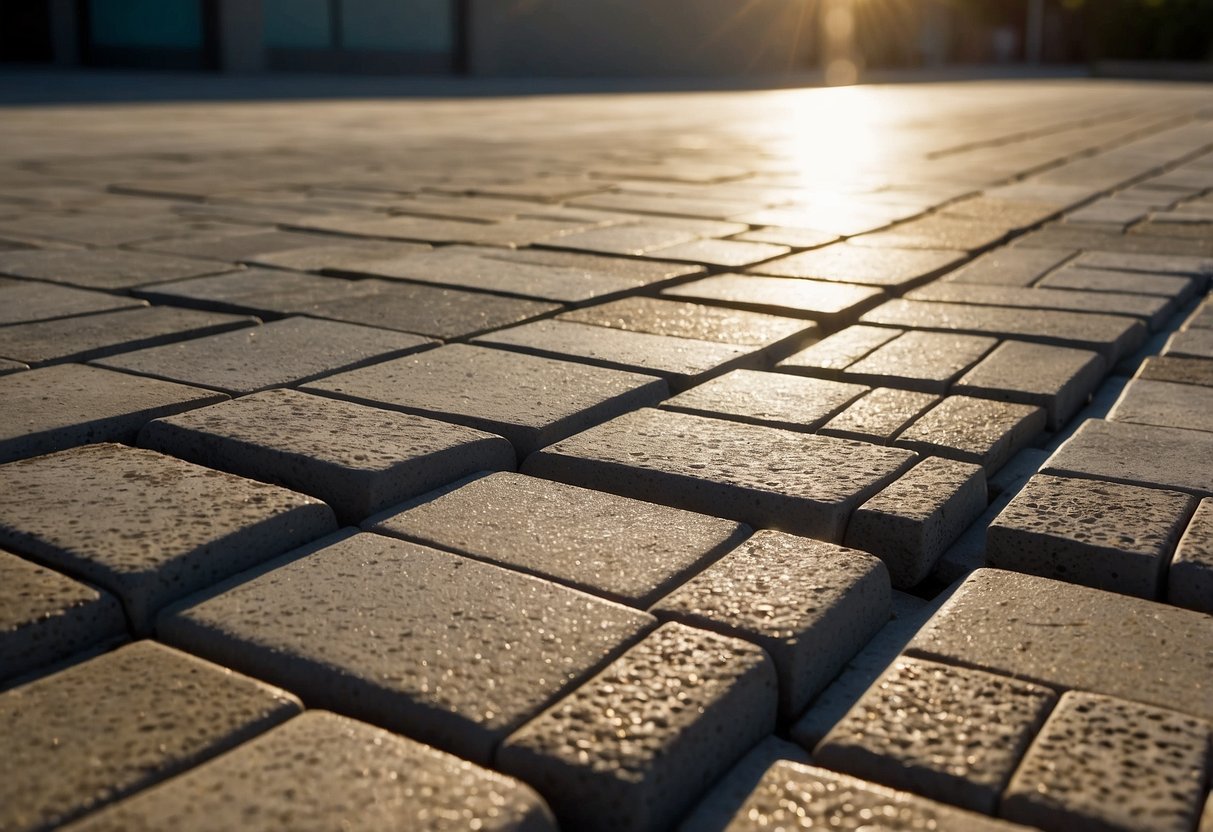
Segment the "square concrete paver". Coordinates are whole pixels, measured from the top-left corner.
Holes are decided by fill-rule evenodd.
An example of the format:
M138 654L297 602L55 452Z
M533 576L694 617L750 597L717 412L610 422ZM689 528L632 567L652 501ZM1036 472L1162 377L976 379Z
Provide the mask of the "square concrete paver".
M655 605L652 611L663 619L671 619L756 643L773 659L779 679L781 713L787 718L798 714L889 619L891 590L887 573L878 560L866 554L827 543L771 531L762 531Z
M699 568L740 543L751 531L742 524L598 491L511 473L496 473L420 498L399 512L367 523L369 530L418 542L544 577L630 605L646 607Z
M1100 479L1135 485L1184 491L1200 496L1213 496L1213 468L1206 463L1213 458L1213 436L1206 432L1092 419L1087 421L1052 455L1041 469L1042 473L1090 479Z
M1167 588L1167 599L1169 603L1213 614L1213 499L1203 499L1200 504L1178 545L1170 566Z
M112 595L0 549L0 683L47 665L86 651L115 644L127 636L127 628L121 605Z
M789 253L791 249L787 246L761 242L733 240L708 239L687 242L646 252L645 256L663 259L708 265L726 268L740 268L763 262Z
M434 342L419 336L344 323L306 318L290 318L254 328L131 352L97 361L102 366L211 388L235 395L297 384L345 370L411 353L432 346Z
M526 785L420 743L350 719L321 711L309 711L219 757L167 782L92 815L72 827L73 832L122 832L133 829L191 829L220 831L238 828L322 829L346 826L362 829L416 828L447 832L469 828L506 831L555 832L555 823L543 801Z
M157 623L158 634L169 642L237 669L245 669L297 693L312 705L344 712L484 764L499 741L635 640L653 624L652 616L544 581L448 553L377 535L361 534L284 558L199 600L166 612ZM356 607L360 614L351 621L345 613Z
M146 634L156 611L165 604L336 529L333 511L317 500L279 488L207 469L149 451L102 443L0 466L0 492L8 495L0 509L0 546L105 588L120 598L136 634Z
M785 374L743 370L736 370L683 392L661 403L663 408L686 413L722 418L792 430L812 431L870 390L861 385L821 379L803 378Z
M884 297L881 289L820 281L736 274L726 274L703 278L662 291L663 296L720 304L758 312L806 318L831 324L852 321L859 315L877 305Z
M63 364L0 377L0 462L45 454L79 445L101 442L133 442L140 428L150 420L225 400L224 394L174 383L120 373L85 365Z
M85 288L114 291L141 285L181 279L230 270L236 267L187 258L119 249L70 250L24 250L0 252L0 274L47 281Z
M777 695L774 669L763 651L752 644L670 622L659 628L571 694L509 737L498 751L495 763L505 771L532 783L547 798L563 827L591 832L620 829L653 832L667 829L727 768L774 728Z
M926 454L940 456L980 465L992 476L1012 457L1030 444L1046 426L1046 412L1035 406L998 402L964 396L949 396L898 435L895 444Z
M645 409L620 417L533 454L524 463L522 472L742 521L756 528L768 528L839 542L851 511L911 465L917 456L907 451L661 410Z
M504 436L523 455L633 408L654 404L669 394L665 382L657 377L470 345L449 345L422 354L340 374L305 385L305 390L449 421Z
M320 498L332 506L342 523L357 523L374 513L472 473L484 470L513 470L515 463L514 449L504 438L457 425L290 390L271 390L226 403L148 422L139 434L139 445L216 469L281 485Z
M940 397L930 394L887 388L875 388L825 423L818 431L824 435L888 445L909 425L941 401Z
M987 528L986 562L989 566L1029 573L1151 599L1159 598L1166 583L1167 567L1198 500L1185 493L1107 482L1040 475L1033 477Z
M0 827L15 832L56 827L86 812L168 778L221 753L290 718L302 709L298 700L287 693L154 642L146 641L130 645L15 689L0 694L0 726L6 739L4 778L0 778Z

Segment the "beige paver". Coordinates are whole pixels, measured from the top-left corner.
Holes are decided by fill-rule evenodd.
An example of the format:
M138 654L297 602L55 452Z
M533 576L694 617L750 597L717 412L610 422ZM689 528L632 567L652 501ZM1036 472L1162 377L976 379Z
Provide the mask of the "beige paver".
M808 278L866 285L902 288L919 284L934 277L963 262L965 256L956 251L864 247L845 243L839 243L822 248L796 254L754 267L754 271L777 276Z
M875 388L820 427L821 434L882 444L888 444L908 426L940 402L941 398L931 394L888 388Z
M1031 286L1043 276L1072 257L1072 253L1042 249L1012 249L1004 248L985 254L961 268L944 275L941 281L967 284L1023 287Z
M754 311L789 316L802 317L829 323L852 321L859 315L877 305L885 295L877 288L784 277L769 277L758 275L724 274L704 278L663 290L663 296L721 304Z
M1197 358L1190 358L1171 356L1152 356L1147 358L1139 368L1136 378L1180 384L1192 384L1207 387L1213 387L1213 360Z
M661 407L681 412L730 419L792 430L815 430L869 390L864 385L749 370L736 370L685 391L663 402Z
M847 381L875 386L899 388L942 395L948 392L953 382L994 348L998 342L992 338L957 334L930 332L906 332L842 370L840 378Z
M1213 470L1204 462L1213 457L1213 437L1206 432L1092 419L1083 423L1075 434L1063 443L1041 469L1042 473L1091 479L1101 479L1129 484L1185 491L1200 496L1213 496Z
M1213 614L1213 500L1203 499L1198 507L1178 545L1170 565L1167 586L1167 599L1169 603Z
M1213 431L1213 389L1197 385L1175 383L1137 378L1129 383L1108 415L1109 420L1142 424L1181 428L1208 432Z
M979 399L967 396L949 396L900 433L895 441L898 446L909 448L924 454L936 455L981 465L990 476L1019 451L1028 446L1046 426L1046 412L1039 407Z
M890 328L857 325L844 328L778 363L777 368L782 371L833 378L837 378L844 369L899 336L902 331Z
M99 290L122 290L133 286L198 276L232 269L236 267L186 258L119 249L61 250L36 250L0 251L0 273Z
M91 314L144 307L147 303L133 298L42 282L14 282L0 285L0 327L16 324L59 319Z
M1160 296L1106 292L1075 291L1053 288L1030 288L936 283L910 291L905 297L910 300L1033 309L1053 309L1135 317L1145 322L1151 331L1159 330L1176 310L1176 303L1173 299Z

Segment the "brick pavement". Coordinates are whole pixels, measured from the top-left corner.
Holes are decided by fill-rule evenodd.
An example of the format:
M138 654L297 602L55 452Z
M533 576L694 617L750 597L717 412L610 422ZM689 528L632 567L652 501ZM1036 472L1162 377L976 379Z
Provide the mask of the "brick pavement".
M6 108L0 115L0 765L0 829L130 828L668 829L1213 829L1213 300L1213 108L1205 86L1033 81L765 92Z

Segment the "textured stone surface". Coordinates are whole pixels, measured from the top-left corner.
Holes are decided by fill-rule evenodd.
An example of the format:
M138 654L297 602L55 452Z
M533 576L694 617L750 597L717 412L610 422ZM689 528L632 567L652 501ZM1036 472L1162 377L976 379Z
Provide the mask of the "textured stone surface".
M65 364L0 377L0 462L49 453L80 445L101 442L132 442L142 426L151 419L222 401L228 397L222 394L178 384L120 373L83 365Z
M1151 599L1159 598L1165 584L1167 567L1179 539L1198 501L1188 494L1114 483L1040 475L1033 477L988 527L986 561L989 566L1029 573Z
M1000 813L1006 818L1046 829L1091 828L1128 831L1146 828L1179 832L1194 829L1203 805L1210 768L1210 723L1177 713L1101 695L1073 692L1065 694L1024 758L1002 800Z
M637 256L696 239L700 236L690 231L658 226L647 222L643 224L624 224L571 232L545 242L563 248L596 253Z
M1213 360L1168 356L1151 356L1140 366L1136 378L1180 384L1190 384L1213 388Z
M503 348L551 358L581 361L609 368L661 376L673 385L684 387L733 368L757 363L757 356L751 348L714 342L670 337L562 321L539 321L477 337L474 343Z
M952 383L997 345L996 339L977 336L930 332L906 332L844 369L840 377L844 380L876 386L894 387L941 395L947 393Z
M988 474L992 475L1015 454L1032 442L1046 426L1046 412L1039 407L978 399L966 396L949 396L899 434L895 444L926 454L942 456L983 466Z
M570 695L508 738L496 755L500 768L533 784L547 798L564 828L589 830L627 829L648 832L666 829L730 766L774 728L776 704L775 674L769 658L755 645L670 622L655 631Z
M804 317L831 323L854 318L877 304L883 296L880 289L819 281L734 274L725 274L705 278L664 290L662 295L728 305L760 312Z
M226 665L251 672L300 694L309 704L338 711L405 734L477 762L486 763L500 740L639 636L653 621L648 615L528 576L418 545L364 533L284 558L193 603L163 613L156 628L163 639ZM351 622L346 613L355 606L361 614Z
M0 491L8 495L0 511L0 545L107 589L119 597L137 634L148 632L155 611L167 603L336 529L332 511L319 501L279 488L221 473L147 451L102 443L0 466Z
M0 375L5 375L29 369L27 365L23 363L6 359L0 359Z
M755 271L778 276L806 278L888 287L905 287L915 285L940 274L963 261L964 257L959 252L886 248L871 248L841 243L797 254L755 267Z
M94 359L119 353L246 327L256 323L255 319L233 315L163 307L151 307L96 314L77 318L54 320L0 327L0 356L34 365Z
M729 770L696 805L677 828L688 832L707 830L720 830L736 814L771 766L782 760L808 764L810 758L805 750L794 744L772 735L758 744Z
M4 777L0 779L0 826L13 831L50 828L164 779L235 746L285 720L301 709L298 700L286 693L147 640L130 645L0 695L0 725L6 738Z
M456 488L421 497L400 512L377 520L370 529L549 578L626 603L646 607L699 567L740 543L750 531L746 525L602 492L511 473L498 473L469 481Z
M906 451L660 410L643 409L615 419L531 455L524 463L523 472L734 519L748 524L840 542L850 512L913 463L915 455Z
M1203 283L1213 274L1213 258L1176 255L1163 255L1114 252L1089 251L1080 254L1074 261L1074 267L1095 270L1130 271L1153 275L1177 275L1191 277Z
M0 326L64 318L147 306L146 302L127 297L46 283L26 282L15 282L11 284L0 285Z
M844 369L900 335L902 331L890 328L857 325L846 328L829 336L780 362L777 367L781 371L833 378L838 377Z
M821 434L884 444L888 444L909 425L941 401L940 397L930 394L887 388L875 388L825 423L820 430Z
M1145 600L1037 577L983 568L973 573L906 649L912 654L929 659L975 667L1062 689L1082 689L1178 710L1208 720L1213 712L1213 620L1206 615Z
M993 814L1002 790L1057 697L1049 688L983 672L910 659L897 660L813 751L814 761L830 768L986 814Z
M875 554L886 563L894 586L904 588L915 586L927 577L941 555L986 508L986 480L984 471L976 465L932 456L924 460L860 507L848 523L845 540L846 545Z
M1042 469L1042 473L1104 480L1184 491L1201 496L1213 496L1213 469L1206 462L1213 457L1213 437L1206 432L1092 419L1087 421L1051 456Z
M617 329L747 346L768 347L800 344L815 336L818 330L815 324L808 321L748 311L650 297L631 297L560 314L558 320L612 327Z
M1213 613L1213 499L1204 499L1200 503L1177 548L1170 566L1168 578L1167 599L1169 603L1208 613Z
M1038 406L1046 409L1049 430L1059 430L1079 411L1103 379L1107 366L1103 357L1093 351L1016 341L1005 341L961 378L953 387L954 393Z
M1109 420L1213 432L1213 389L1201 386L1142 379L1138 378L1127 385L1116 404L1107 416Z
M115 249L89 250L24 250L0 252L0 274L5 274L100 290L119 290L143 284L188 278L235 268L221 264L144 252Z
M1186 302L1195 294L1197 283L1190 278L1111 269L1093 269L1081 267L1081 259L1070 266L1064 267L1047 276L1038 283L1039 287L1088 292L1133 293L1174 299L1180 303Z
M434 343L419 336L311 318L291 318L259 327L131 352L99 361L102 366L218 389L233 394L243 394L295 384L340 371L418 351Z
M1046 274L1072 257L1072 253L1042 249L1008 249L1004 248L985 254L961 268L948 273L941 279L945 282L1002 286L1029 287Z
M428 246L421 244L367 240L359 240L301 247L256 254L244 260L248 265L302 271L326 271L338 274L354 273L364 263L400 257L429 250Z
M979 334L1095 350L1112 362L1132 353L1144 343L1147 328L1139 321L1126 317L1050 310L1017 309L949 303L932 303L899 299L889 301L862 316L862 323L927 330Z
M733 832L764 832L771 829L812 828L816 827L861 831L871 829L876 818L882 829L902 831L932 829L972 832L1010 832L1026 828L931 801L909 793L896 791L842 774L789 761L780 761L771 766L749 797L733 817L719 827L684 827L683 832L717 828Z
M1163 355L1181 357L1196 358L1208 360L1213 359L1213 329L1202 329L1198 328L1174 333L1163 348Z
M647 252L645 256L670 260L704 264L727 268L739 268L752 265L789 253L791 249L787 246L761 242L730 240L706 239L688 242Z
M123 832L134 829L250 830L257 829L327 830L347 826L364 830L424 829L439 832L470 829L528 832L555 831L555 823L541 798L523 784L417 742L347 718L320 711L309 711L220 757L166 783L94 814L71 828L76 832Z
M936 283L908 292L905 297L909 300L950 303L961 303L1002 307L1033 309L1052 309L1134 317L1144 321L1152 331L1161 328L1176 308L1175 302L1167 297L1113 292L1076 291L1053 288L1030 288Z
M792 430L814 430L870 389L858 384L747 370L735 370L677 395L665 401L661 407L687 413L719 417Z
M212 407L149 422L139 434L139 445L213 468L278 484L319 498L333 507L342 523L357 523L369 515L480 470L512 470L516 462L513 448L505 439L461 426L289 390L271 390Z
M665 382L656 377L476 346L450 345L418 355L336 375L304 386L307 390L457 423L504 436L523 455L635 407L654 404L668 394Z
M0 682L90 649L114 643L125 637L127 630L121 606L113 596L0 549Z
M329 301L365 292L360 282L278 269L253 268L216 275L189 278L135 289L135 294L154 303L216 311L256 315L263 317L276 317Z
M887 571L870 555L830 544L771 531L761 531L653 607L656 615L757 643L773 659L779 678L781 711L786 718L796 714L831 681L840 669L889 619L890 591Z

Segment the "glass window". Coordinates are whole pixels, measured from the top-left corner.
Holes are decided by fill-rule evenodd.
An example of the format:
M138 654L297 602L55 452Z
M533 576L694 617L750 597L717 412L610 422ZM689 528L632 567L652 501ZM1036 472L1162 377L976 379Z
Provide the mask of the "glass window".
M199 49L203 47L204 39L201 0L92 0L89 4L89 24L92 43L101 47Z
M453 48L455 39L452 0L341 0L342 46L346 49L428 53L450 52Z
M330 0L263 0L264 26L264 39L267 46L274 48L328 48L333 46L333 37Z

